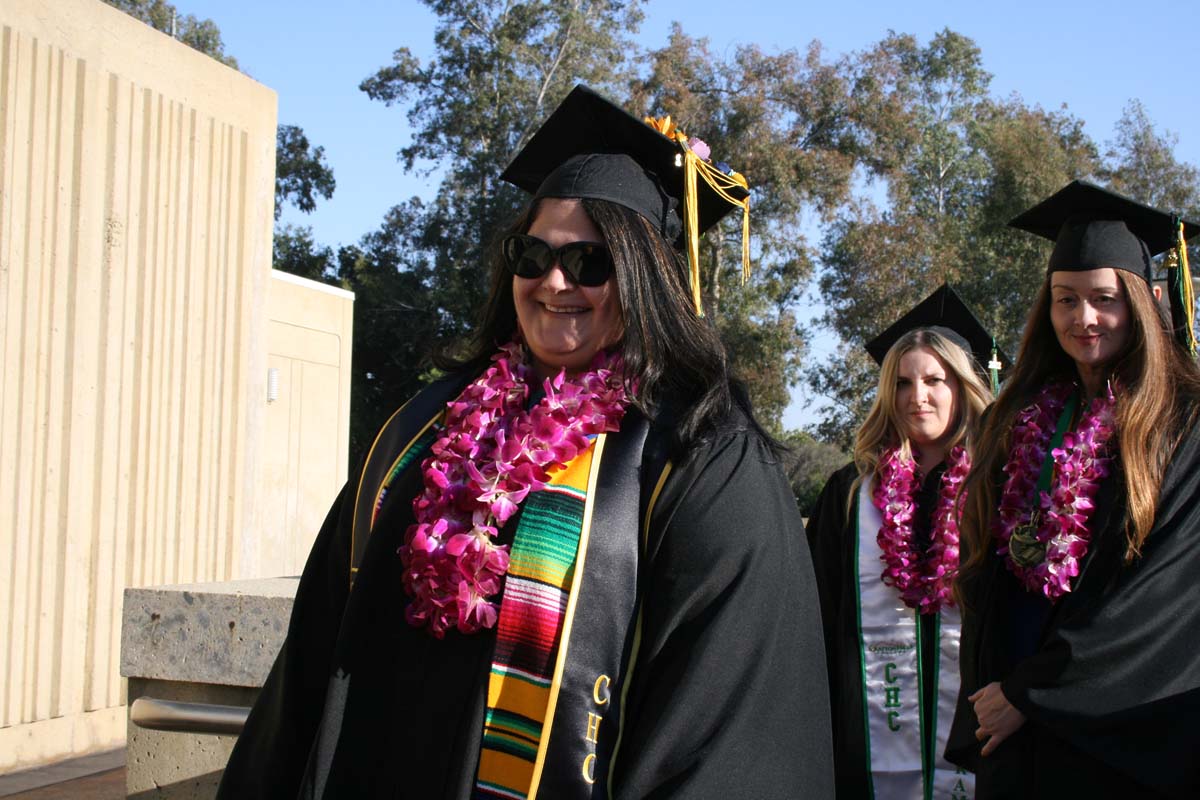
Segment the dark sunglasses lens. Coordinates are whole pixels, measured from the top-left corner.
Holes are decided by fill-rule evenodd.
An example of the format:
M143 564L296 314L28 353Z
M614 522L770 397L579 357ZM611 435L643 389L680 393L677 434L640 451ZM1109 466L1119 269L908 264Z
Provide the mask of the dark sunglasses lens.
M560 248L560 257L563 267L570 275L574 281L583 286L593 287L603 285L612 273L612 263L607 249L602 245L590 243L576 243Z
M503 250L506 263L510 271L515 275L526 278L537 278L545 274L552 261L552 255L550 249L544 242L532 237L514 235L505 239L503 246Z

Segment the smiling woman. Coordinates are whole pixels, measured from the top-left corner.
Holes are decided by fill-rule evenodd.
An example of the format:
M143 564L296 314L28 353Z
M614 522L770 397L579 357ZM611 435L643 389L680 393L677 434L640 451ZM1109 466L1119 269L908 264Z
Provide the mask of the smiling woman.
M977 797L1193 798L1200 795L1200 737L1194 719L1200 704L1200 664L1195 643L1200 637L1200 428L1200 372L1172 335L1190 333L1190 320L1169 324L1150 291L1154 254L1182 247L1197 226L1095 186L1077 180L1010 223L1055 241L1042 288L1027 321L1017 367L991 410L979 439L980 456L967 481L962 523L964 559L958 590L966 609L962 654L963 688L947 753L952 760L977 772ZM1177 286L1188 284L1185 253L1168 281Z
M1124 286L1115 269L1102 268L1080 272L1056 271L1050 275L1051 306L1050 319L1059 345L1073 361L1089 396L1095 397L1103 387L1112 360L1125 349L1129 334L1129 305L1126 299Z
M623 330L620 302L615 283L608 279L597 285L586 285L562 266L562 258L571 258L569 246L588 243L589 251L574 250L581 265L588 256L602 256L611 265L611 259L603 248L602 235L585 211L581 199L544 199L539 205L529 229L529 237L536 239L548 251L545 270L539 276L524 276L514 270L512 288L519 330L531 354L536 375L543 380L563 369L572 375L591 363L597 353L620 342Z
M638 120L581 86L549 118L502 176L534 195L529 206L499 241L490 294L473 337L437 359L448 375L408 402L381 431L367 461L331 512L305 569L285 644L226 769L222 798L632 798L832 798L828 703L814 580L798 511L772 441L756 424L711 321L697 313L697 274L677 251L745 202L745 178L709 165L672 126Z

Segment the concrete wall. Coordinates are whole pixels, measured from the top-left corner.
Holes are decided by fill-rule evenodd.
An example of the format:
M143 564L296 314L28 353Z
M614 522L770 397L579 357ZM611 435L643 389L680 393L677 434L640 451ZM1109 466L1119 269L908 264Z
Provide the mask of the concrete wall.
M242 537L242 577L270 577L299 574L331 503L346 478L346 461L349 448L349 421L353 293L274 270L268 297L267 346L267 373L274 371L275 398L267 403L260 486L262 521L256 536Z
M349 298L270 278L276 96L270 90L95 0L3 0L0 17L0 642L0 771L121 744L125 729L124 690L117 668L122 590L126 587L233 579L297 571L320 516L343 478L348 405ZM273 405L266 402L268 363L286 371L288 394Z

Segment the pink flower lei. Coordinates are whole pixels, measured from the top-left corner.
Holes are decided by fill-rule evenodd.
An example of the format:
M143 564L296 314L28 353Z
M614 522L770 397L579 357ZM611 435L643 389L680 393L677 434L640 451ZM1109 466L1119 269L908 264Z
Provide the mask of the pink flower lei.
M935 614L944 606L952 605L951 584L959 563L959 534L955 504L963 482L970 469L970 459L964 447L954 447L949 454L947 468L941 479L938 501L931 518L931 542L924 556L916 551L912 524L916 509L914 494L918 485L915 460L901 458L899 448L885 449L879 464L879 478L873 493L873 502L883 515L883 523L877 536L885 568L881 577L885 584L896 588L905 604L923 614Z
M1054 384L1043 389L1015 418L1008 461L1004 468L1006 477L992 534L999 540L996 553L1005 558L1007 567L1028 591L1039 591L1052 601L1071 591L1071 580L1079 574L1079 563L1088 551L1091 535L1088 525L1100 481L1107 475L1111 459L1107 445L1114 432L1114 398L1110 387L1105 395L1094 399L1075 431L1064 434L1062 446L1051 451L1055 471L1049 492L1038 492L1037 482L1058 419L1075 387L1069 384Z
M589 436L617 430L629 401L618 354L599 353L588 371L568 380L563 371L544 383L545 397L527 412L531 371L519 340L504 345L493 358L493 364L448 405L443 429L421 466L425 490L412 501L416 523L407 528L405 544L399 548L405 589L412 599L406 610L406 620L414 627L428 626L431 634L439 639L453 626L466 635L495 625L499 612L493 600L509 567L508 547L495 544L497 534L530 492L541 491L549 477L545 468L569 462L590 445Z

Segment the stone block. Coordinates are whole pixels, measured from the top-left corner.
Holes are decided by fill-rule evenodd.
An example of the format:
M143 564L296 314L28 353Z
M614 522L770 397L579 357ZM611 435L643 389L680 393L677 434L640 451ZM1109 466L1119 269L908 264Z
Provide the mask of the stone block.
M298 578L277 578L216 583L172 585L124 590L120 669L121 676L179 682L251 687L261 686L284 639Z
M285 637L298 578L269 579L125 589L121 643L121 674L128 678L128 705L140 697L196 703L251 707ZM127 720L127 796L139 800L196 800L212 798L237 736L146 730Z

